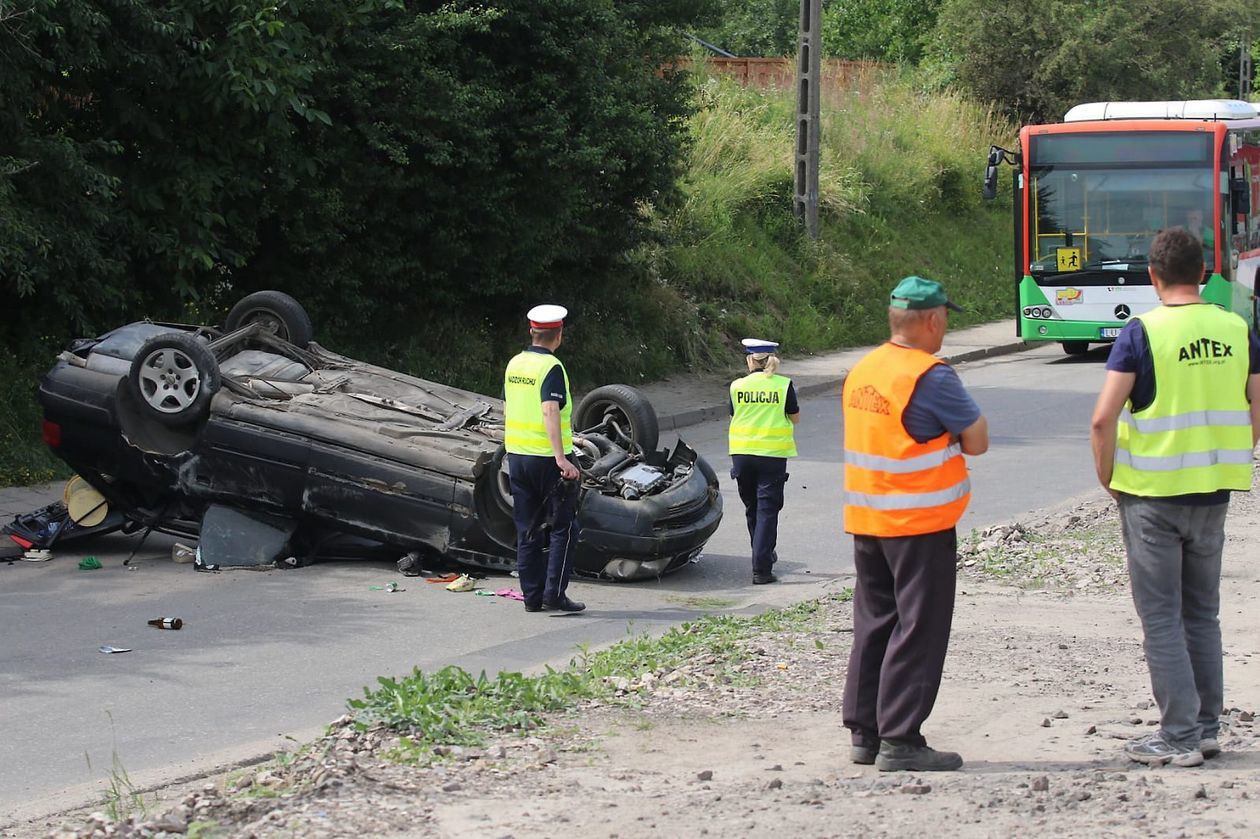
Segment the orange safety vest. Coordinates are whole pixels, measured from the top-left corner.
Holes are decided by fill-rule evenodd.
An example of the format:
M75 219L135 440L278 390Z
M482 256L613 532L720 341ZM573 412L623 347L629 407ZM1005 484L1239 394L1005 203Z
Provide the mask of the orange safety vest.
M970 485L960 445L947 433L921 444L904 429L903 416L921 376L942 361L927 352L887 343L864 357L847 376L843 390L845 465L845 531L855 534L897 538L952 529L962 516L970 497Z

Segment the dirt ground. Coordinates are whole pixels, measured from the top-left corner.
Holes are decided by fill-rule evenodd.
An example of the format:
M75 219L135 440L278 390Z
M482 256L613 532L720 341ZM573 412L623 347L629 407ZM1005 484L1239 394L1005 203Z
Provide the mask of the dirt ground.
M271 764L160 791L147 821L115 823L85 811L27 825L18 835L93 835L302 836L520 837L562 834L609 837L690 836L906 836L938 831L950 836L1254 836L1260 829L1260 749L1253 716L1260 705L1260 637L1256 632L1260 499L1238 494L1229 519L1222 598L1227 713L1222 756L1194 769L1141 767L1122 756L1121 745L1157 725L1112 506L1100 497L974 535L960 553L960 591L943 687L925 732L933 746L962 752L966 763L958 773L884 773L848 762L848 738L839 711L851 631L850 605L830 597L816 620L801 631L757 636L736 666L700 658L673 672L628 675L624 696L553 716L539 737L502 736L485 749L448 749L439 763L423 768L399 766L381 757L395 740L383 733L358 734L342 722L312 751L285 766Z

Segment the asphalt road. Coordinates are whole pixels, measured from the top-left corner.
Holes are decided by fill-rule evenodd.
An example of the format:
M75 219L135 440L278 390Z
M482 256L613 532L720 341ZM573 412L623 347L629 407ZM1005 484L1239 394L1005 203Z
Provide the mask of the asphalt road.
M841 528L841 438L838 393L803 400L797 446L804 455L793 462L781 521L777 586L752 587L742 510L729 475L724 421L684 428L680 435L711 459L723 480L727 516L699 562L659 581L630 584L573 583L569 593L590 607L581 615L528 614L512 600L452 593L417 578L402 578L388 562L332 562L301 569L200 574L169 560L170 538L153 537L137 555L135 571L122 567L135 537L108 536L44 564L0 563L0 824L98 799L116 764L139 786L196 773L312 737L375 677L455 664L470 670L524 669L570 660L582 645L605 645L633 632L658 631L710 609L754 611L815 596L826 586L847 583L852 549ZM985 526L1094 490L1086 423L1103 374L1104 350L1068 359L1054 346L962 365L960 371L991 423L992 449L971 461L974 499L960 529ZM162 615L184 618L181 631L152 630L145 621ZM79 572L76 560L90 552L104 563L100 571ZM389 593L368 588L397 579L406 591ZM102 643L133 649L109 656L97 651ZM513 579L486 580L489 589L512 585Z

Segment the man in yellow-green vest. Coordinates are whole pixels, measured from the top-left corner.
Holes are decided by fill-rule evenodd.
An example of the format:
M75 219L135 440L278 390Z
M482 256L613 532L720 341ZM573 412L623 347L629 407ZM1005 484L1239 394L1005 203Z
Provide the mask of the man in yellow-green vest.
M749 374L730 384L730 408L729 451L732 462L732 473L745 509L752 550L753 584L776 583L773 565L776 560L778 515L783 505L787 458L795 457L794 426L799 420L799 405L791 380L778 374L777 342L747 338L743 340Z
M1224 691L1219 605L1219 588L1225 519L1231 491L1251 488L1253 449L1260 432L1260 343L1242 318L1203 301L1198 290L1204 279L1203 250L1197 236L1182 227L1161 231L1151 244L1148 273L1162 305L1127 324L1111 349L1106 377L1092 417L1091 440L1098 478L1118 503L1134 603L1143 627L1144 645L1153 692L1162 716L1159 731L1126 744L1124 753L1137 762L1156 765L1197 766L1220 753L1218 738Z
M576 514L579 473L571 457L573 450L571 420L572 402L566 370L554 353L562 343L566 309L556 305L539 305L529 311L531 346L515 356L506 367L504 383L505 440L517 537L517 570L526 611L583 611L584 604L570 599L566 592L572 568L572 558L578 537Z

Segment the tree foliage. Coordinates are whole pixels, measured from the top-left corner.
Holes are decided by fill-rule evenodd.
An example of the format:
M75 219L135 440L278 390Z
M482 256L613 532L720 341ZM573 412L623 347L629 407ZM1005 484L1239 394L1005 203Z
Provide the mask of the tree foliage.
M869 59L890 62L916 64L921 60L935 25L941 0L833 0L824 4L823 37L825 55L854 59Z
M1072 105L1085 101L1118 99L1149 100L1200 98L1230 94L1231 53L1236 62L1238 34L1257 20L1256 8L1244 0L1048 0L1034 5L1018 0L945 0L932 50L934 59L954 82L973 95L1029 119L1056 120Z
M824 55L829 57L917 63L933 28L941 0L823 0L822 34ZM743 56L774 56L795 55L798 43L801 0L729 0L724 4L721 22L701 32L701 37L724 49Z
M800 11L800 0L728 0L724 5L720 22L698 33L701 38L725 50L740 56L767 57L795 55L797 49Z
M688 97L682 81L657 69L681 48L677 30L712 8L712 1L470 0L104 0L0 0L0 292L14 303L0 330L5 343L102 328L123 317L221 307L241 292L267 286L288 289L310 303L320 321L349 335L415 326L435 307L492 311L548 290L575 293L645 235L644 204L671 201Z

